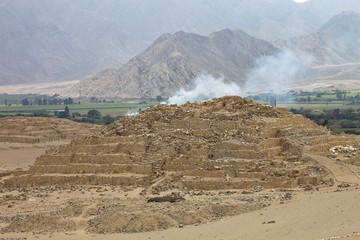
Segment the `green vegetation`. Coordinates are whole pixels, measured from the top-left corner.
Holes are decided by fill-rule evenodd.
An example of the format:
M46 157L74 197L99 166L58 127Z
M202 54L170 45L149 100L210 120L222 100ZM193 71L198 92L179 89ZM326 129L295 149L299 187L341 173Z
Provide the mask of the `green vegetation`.
M313 111L310 109L303 108L299 110L294 109L290 109L293 113L301 114L314 121L318 124L329 128L335 132L340 133L344 132L350 134L360 134L360 108L356 109L350 108L345 108L341 109L339 108L329 109L321 111Z
M325 126L338 133L360 134L360 90L345 91L337 90L328 92L300 92L290 91L285 94L277 95L273 93L261 94L249 97L259 102L266 103L271 105L275 105L273 99L276 98L276 106L286 108L297 114L301 114L314 121L320 125Z
M64 99L57 98L57 104L52 105L48 104L37 104L41 102L34 99L41 99L41 95L15 95L1 95L0 99L4 99L0 106L0 117L11 116L22 116L45 117L51 117L68 118L76 121L100 124L109 124L122 116L124 116L128 113L135 113L152 106L158 104L158 102L143 102L139 103L135 102L131 103L118 103L111 101L100 101L96 99L92 102L81 103L79 100L71 99L72 98ZM47 103L54 102L54 98L45 98ZM25 99L30 102L28 105ZM25 104L20 104L24 101ZM17 103L14 102L16 98Z
M88 111L95 109L99 111L102 115L121 116L125 115L128 111L137 111L157 104L157 102L144 102L140 104L138 103L88 103L69 105L70 114L76 112L82 115L88 113ZM27 106L17 105L6 106L4 105L0 105L0 115L32 115L35 113L41 114L45 116L55 116L55 112L59 112L64 110L65 105L31 105Z
M14 95L0 94L0 117L7 116L35 116L69 118L76 121L99 124L109 124L119 118L128 114L133 114L159 103L157 100L164 100L159 96L152 102L128 103L100 100L96 98L90 98L88 102L83 102L78 99L67 98L63 99L56 95L50 97L41 95ZM302 114L320 125L325 126L338 133L360 134L360 90L346 91L336 90L327 92L300 92L290 91L285 94L279 94L269 93L256 95L248 97L262 103L280 107L286 108L295 113Z

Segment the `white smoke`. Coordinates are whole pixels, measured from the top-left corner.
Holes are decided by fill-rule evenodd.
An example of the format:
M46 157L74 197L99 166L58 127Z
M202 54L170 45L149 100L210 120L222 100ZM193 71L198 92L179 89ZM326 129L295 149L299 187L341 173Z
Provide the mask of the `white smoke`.
M139 115L139 110L134 111L136 110L129 110L125 115L125 116L130 117L136 116Z
M254 94L258 93L275 92L275 93L284 92L291 90L296 81L301 78L305 76L308 70L307 64L305 64L303 58L301 62L298 58L296 58L291 52L282 52L271 56L265 56L257 59L255 67L249 73L245 82L245 89L246 93Z
M275 93L283 93L293 89L293 87L299 79L304 78L308 72L312 58L307 56L302 57L301 60L297 59L291 52L280 52L274 55L261 57L257 60L254 68L249 73L243 86L241 87L234 82L225 82L223 78L216 79L209 75L202 74L197 77L188 88L188 90L183 88L177 92L174 96L170 97L167 103L181 105L187 102L197 102L225 96L234 95L243 96L247 95L272 92Z
M217 79L213 78L212 76L201 74L194 81L190 86L189 90L181 89L172 97L169 97L168 104L174 104L181 105L187 102L199 102L199 101L212 99L230 95L241 95L241 89L236 83L232 82L229 83L225 82L223 78Z

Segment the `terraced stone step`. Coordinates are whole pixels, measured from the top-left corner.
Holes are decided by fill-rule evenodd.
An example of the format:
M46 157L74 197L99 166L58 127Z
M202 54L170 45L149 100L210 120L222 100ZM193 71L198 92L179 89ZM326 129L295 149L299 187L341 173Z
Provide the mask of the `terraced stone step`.
M158 106L142 112L134 118L125 118L101 130L98 135L74 140L69 145L51 149L45 155L38 158L34 166L12 179L6 179L5 183L9 186L20 186L19 181L25 186L67 184L96 185L101 184L147 186L153 184L152 188L167 191L172 186L184 186L193 189L213 190L218 189L247 189L261 186L267 188L284 188L302 185L317 185L323 176L328 177L326 170L316 166L316 162L304 157L304 152L308 151L308 142L316 138L324 138L329 136L328 130L320 127L301 116L296 116L283 110L259 105L237 97L226 97L200 104L189 104L182 106ZM28 128L28 131L36 131L36 128ZM319 141L316 145L327 143ZM52 130L47 130L47 134Z
M172 124L166 125L162 123L155 125L156 126L160 126L161 128L174 130L179 129L203 129L208 127L210 123L208 120L196 118L192 118L188 120L172 120L171 123Z
M194 190L205 190L209 191L209 190L232 189L248 189L260 186L267 189L272 188L290 188L294 187L298 185L296 181L291 181L279 179L274 180L270 181L250 180L236 179L231 179L228 181L224 178L213 179L191 180L184 180L182 183L186 188Z
M221 160L209 161L205 160L203 161L191 163L192 159L187 159L186 162L176 161L165 161L165 162L162 168L164 171L181 172L182 174L194 176L225 176L226 174L230 174L234 176L250 176L257 177L257 175L252 173L260 173L259 179L260 178L271 174L270 169L277 168L277 173L272 175L277 175L281 173L288 176L293 176L302 171L303 166L299 166L295 169L290 170L287 166L287 164L282 161L270 160L254 160L244 159L240 161L239 159L235 160L227 160L219 161ZM292 168L295 168L293 165Z
M20 136L12 135L0 135L0 142L5 142L22 143L37 143L41 141L39 137L28 136L18 135Z
M170 125L159 124L155 125L158 133L165 133L169 134L174 133L188 133L194 136L202 136L198 134L203 132L201 130L218 132L222 133L226 133L230 129L236 130L236 132L243 132L249 134L253 134L258 133L260 129L258 124L253 124L243 123L243 121L224 121L222 122L205 120L191 119L191 121L172 121Z
M192 177L205 178L225 178L229 176L230 177L244 179L251 179L249 178L255 179L259 179L257 180L263 179L267 177L267 173L265 172L247 172L239 170L232 170L234 171L222 169L220 170L211 171L197 170L192 170L186 171L185 170L184 175Z
M133 174L129 175L121 174L122 175L106 174L80 174L69 174L65 175L59 174L44 174L40 175L24 175L9 179L4 181L2 185L3 188L11 189L15 189L21 187L35 187L42 186L65 185L99 185L128 186L147 187L149 184L149 177L146 175L137 175Z
M72 140L72 144L75 145L90 145L105 144L124 143L128 144L133 143L137 143L144 142L146 137L138 136L133 135L135 136L113 137L96 137L86 138L76 139Z
M342 141L345 142L353 141L356 142L356 139L351 136L331 135L327 135L329 136L325 136L318 138L303 138L306 139L308 144L311 145L320 145L325 143L342 142Z
M214 145L214 148L219 149L239 150L254 150L254 144L246 144L246 142L242 143L243 142L233 141L226 141L224 142L218 143Z
M57 131L52 129L35 129L26 131L26 135L33 136L50 136L54 134L55 133L57 133Z
M256 159L263 158L264 156L264 154L256 150L237 150L221 149L217 149L212 152L213 156L208 158L213 159L221 159L225 158L238 159L236 158Z
M358 140L355 139L348 136L344 137L340 136L328 136L330 137L326 137L311 141L309 145L311 146L309 150L315 153L322 152L328 152L331 147L338 146L355 145L359 144Z
M265 148L269 148L276 147L281 145L281 139L279 138L268 138L263 140L262 140L260 144L259 145L260 147Z
M123 153L138 155L145 153L145 148L143 144L125 143L106 143L108 144L86 145L75 145L61 146L58 150L64 153L85 153L90 155L101 154Z
M328 135L328 134L327 130L313 127L312 128L304 126L293 126L291 127L279 129L277 136L278 137L295 137L299 136L306 137L317 137L324 136Z
M269 148L266 149L269 157L273 157L278 156L283 152L283 148L281 146Z
M32 166L29 170L29 174L48 173L71 174L75 174L104 173L108 173L112 174L123 173L147 174L152 174L152 169L151 165L138 165L132 164L130 165L120 164L68 164L66 165L38 165Z
M90 155L84 154L61 155L45 155L41 156L35 161L35 165L64 165L72 163L105 164L129 164L136 163L140 162L140 156L129 155L127 154L115 153L117 154Z
M187 176L208 177L223 177L227 175L231 177L238 178L245 178L260 179L276 177L280 177L295 178L300 176L304 174L304 169L302 168L295 169L279 168L274 172L272 169L267 166L265 166L254 168L242 168L238 166L230 165L226 166L220 165L212 168L192 169L185 170L182 174ZM172 168L168 170L173 170Z

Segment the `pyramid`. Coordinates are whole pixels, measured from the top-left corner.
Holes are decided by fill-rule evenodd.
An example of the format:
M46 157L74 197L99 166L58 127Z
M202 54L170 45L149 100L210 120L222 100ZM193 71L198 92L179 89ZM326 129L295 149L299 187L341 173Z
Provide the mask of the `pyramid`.
M316 156L326 155L331 147L341 144L356 144L355 137L332 135L326 128L319 126L302 116L290 113L285 110L264 105L239 97L224 97L200 103L187 103L182 106L172 105L159 105L143 111L135 117L125 117L102 130L100 134L74 140L68 145L52 149L37 159L34 165L24 174L3 182L4 187L11 189L24 186L63 185L71 184L88 185L104 185L138 187L144 188L144 194L156 194L171 189L217 190L226 189L246 189L261 187L266 189L279 188L290 188L309 185L333 184L332 174L317 161Z

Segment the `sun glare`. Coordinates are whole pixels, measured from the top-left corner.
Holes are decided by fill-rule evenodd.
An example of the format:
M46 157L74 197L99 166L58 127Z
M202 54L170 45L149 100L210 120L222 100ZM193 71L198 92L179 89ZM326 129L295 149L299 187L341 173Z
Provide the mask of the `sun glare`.
M292 0L296 3L303 3L308 2L308 0Z

